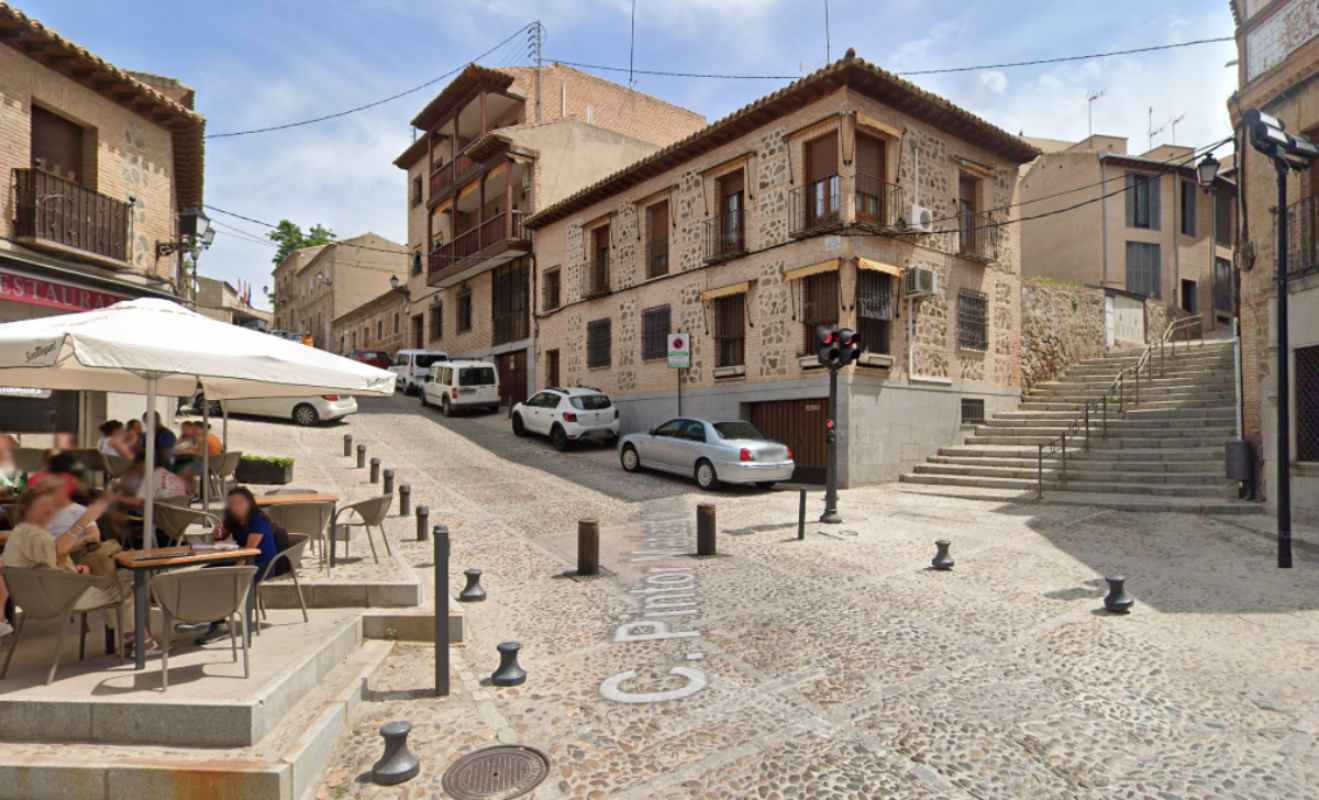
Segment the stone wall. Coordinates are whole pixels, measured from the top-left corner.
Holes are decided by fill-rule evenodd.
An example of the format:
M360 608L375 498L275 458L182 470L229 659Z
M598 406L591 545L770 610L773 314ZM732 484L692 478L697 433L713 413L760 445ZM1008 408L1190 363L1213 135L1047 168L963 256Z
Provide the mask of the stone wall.
M1054 379L1076 362L1102 355L1105 349L1104 290L1096 288L1038 278L1023 279L1021 294L1022 336L1021 369L1024 388Z

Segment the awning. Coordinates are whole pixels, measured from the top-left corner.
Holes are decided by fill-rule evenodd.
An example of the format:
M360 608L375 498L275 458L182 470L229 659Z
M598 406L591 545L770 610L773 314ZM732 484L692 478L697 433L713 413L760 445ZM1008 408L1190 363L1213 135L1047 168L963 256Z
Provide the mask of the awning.
M821 273L838 271L842 260L838 258L834 258L814 264L790 270L784 273L785 280L792 281L798 280Z
M858 258L858 268L860 269L881 272L900 278L902 274L901 268L897 266L882 262L864 258Z
M748 293L750 285L749 280L739 283L705 291L702 292L701 297L702 302L707 302L716 299L729 296Z

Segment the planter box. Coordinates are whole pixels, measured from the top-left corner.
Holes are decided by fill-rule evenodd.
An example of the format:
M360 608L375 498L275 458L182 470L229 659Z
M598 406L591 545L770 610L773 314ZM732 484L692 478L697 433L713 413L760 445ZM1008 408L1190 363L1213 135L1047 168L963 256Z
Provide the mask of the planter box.
M292 482L293 465L283 466L268 462L243 459L239 463L234 476L235 482L268 485L283 485Z

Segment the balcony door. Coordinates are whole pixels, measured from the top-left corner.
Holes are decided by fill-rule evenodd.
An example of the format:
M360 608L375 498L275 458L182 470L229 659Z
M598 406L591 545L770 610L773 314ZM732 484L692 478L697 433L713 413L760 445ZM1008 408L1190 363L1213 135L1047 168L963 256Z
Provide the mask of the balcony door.
M31 109L31 158L33 167L77 184L86 186L83 161L84 145L83 141L84 131L80 126L44 109L34 105Z
M718 179L719 207L719 246L721 255L743 251L745 238L744 231L745 179L743 170L739 169Z
M836 131L810 141L806 145L807 202L805 223L807 228L837 221L840 203L838 167L838 139Z
M976 206L978 182L975 178L962 174L959 180L958 219L962 253L972 253L977 251L977 243L976 214L977 210Z
M882 225L892 218L892 209L887 207L885 189L887 171L885 143L879 138L858 133L856 141L856 156L857 172L856 179L857 217L858 221Z

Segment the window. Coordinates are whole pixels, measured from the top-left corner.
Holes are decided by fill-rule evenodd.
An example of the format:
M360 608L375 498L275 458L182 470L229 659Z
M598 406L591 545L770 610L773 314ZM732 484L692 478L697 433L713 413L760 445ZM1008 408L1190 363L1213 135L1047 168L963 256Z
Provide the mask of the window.
M425 347L425 324L424 315L420 314L412 315L411 322L413 347L420 348Z
M856 138L856 207L857 221L877 225L891 225L896 218L895 200L886 184L887 170L885 142L879 138L858 134Z
M606 318L589 322L587 328L587 368L596 368L609 367L611 363L611 320Z
M422 271L422 255L420 251L416 251L412 254L410 268L410 275L415 276L420 275Z
M543 294L542 306L545 311L557 309L561 302L561 271L556 267L545 272L542 290Z
M978 424L985 422L985 401L981 399L962 398L961 403L961 420L962 424Z
M667 344L668 336L670 332L670 305L665 305L644 310L642 314L642 360L649 360L666 358L668 350Z
M468 332L472 326L472 299L471 290L464 286L459 293L458 298L458 333Z
M864 353L891 354L891 327L894 317L895 301L895 279L890 275L876 271L863 269L858 272L856 295L856 308L859 332Z
M400 314L396 311L393 316L393 333L396 334L400 333Z
M835 131L805 143L805 154L806 184L804 228L808 229L815 226L836 222L840 211L840 180L838 174L838 137Z
M383 339L383 320L377 319L376 334L377 339Z
M647 239L646 257L647 278L653 278L667 273L669 269L669 236L670 220L668 199L647 207L646 213Z
M430 331L429 335L431 339L440 339L443 335L443 307L441 303L437 303L429 309Z
M801 353L808 354L815 352L815 337L817 327L822 325L831 326L839 322L839 282L837 270L809 276L801 280L801 319L803 326L803 343Z
M1234 309L1233 297L1234 293L1232 269L1231 261L1217 257L1215 261L1213 290L1214 294L1214 306L1217 311L1231 313Z
M1180 228L1183 235L1194 237L1196 233L1196 213L1197 185L1190 181L1183 180L1180 184L1181 188L1181 223Z
M988 302L987 295L981 292L967 289L960 289L958 297L958 335L959 347L967 349L984 351L988 349Z
M75 123L35 105L31 109L31 163L35 168L89 188L95 188L88 180L92 177L84 171L84 129ZM65 202L72 202L71 198Z
M530 323L528 305L529 283L529 266L526 260L520 259L497 267L492 274L491 306L494 344L502 344L528 338Z
M654 431L654 435L658 437L677 437L681 435L687 421L682 419L674 419L666 422L658 426Z
M1214 194L1215 234L1215 240L1218 245L1231 246L1233 239L1233 209L1234 199L1230 193L1217 190Z
M684 422L681 433L681 438L693 441L702 442L706 441L706 433L704 424L695 420L688 420Z
M744 364L744 326L745 294L738 294L714 299L716 354L716 367L740 366Z
M549 386L557 386L560 382L559 366L560 362L560 354L558 349L554 349L546 351L546 381Z
M1126 242L1126 290L1146 297L1161 298L1161 266L1160 247L1156 244L1133 242Z
M1155 176L1141 173L1126 173L1126 225L1132 227L1159 230L1160 204L1159 190L1160 184L1159 176Z
M411 192L411 204L414 208L422 203L422 179L419 175L412 179Z
M356 350L357 344L357 331L352 331L350 335L351 347Z
M597 411L607 409L613 407L609 397L603 394L589 394L587 395L578 395L570 398L570 403L575 409L582 410Z
M347 352L346 347L346 339L345 335L341 334L339 338L339 352L344 355Z
M1319 461L1319 345L1294 349L1295 376L1295 396L1297 400L1295 405L1297 460L1308 462Z
M458 386L489 386L496 384L496 375L494 367L467 367L459 370L458 381Z
M1181 306L1182 310L1192 314L1198 312L1197 291L1197 281L1186 279L1181 279Z
M732 255L743 252L745 248L744 215L744 193L745 181L744 172L740 169L718 179L719 210L716 249L713 254L718 257Z
M610 226L606 224L596 228L591 233L592 252L591 259L590 285L588 294L593 295L607 292L609 288L610 230Z

